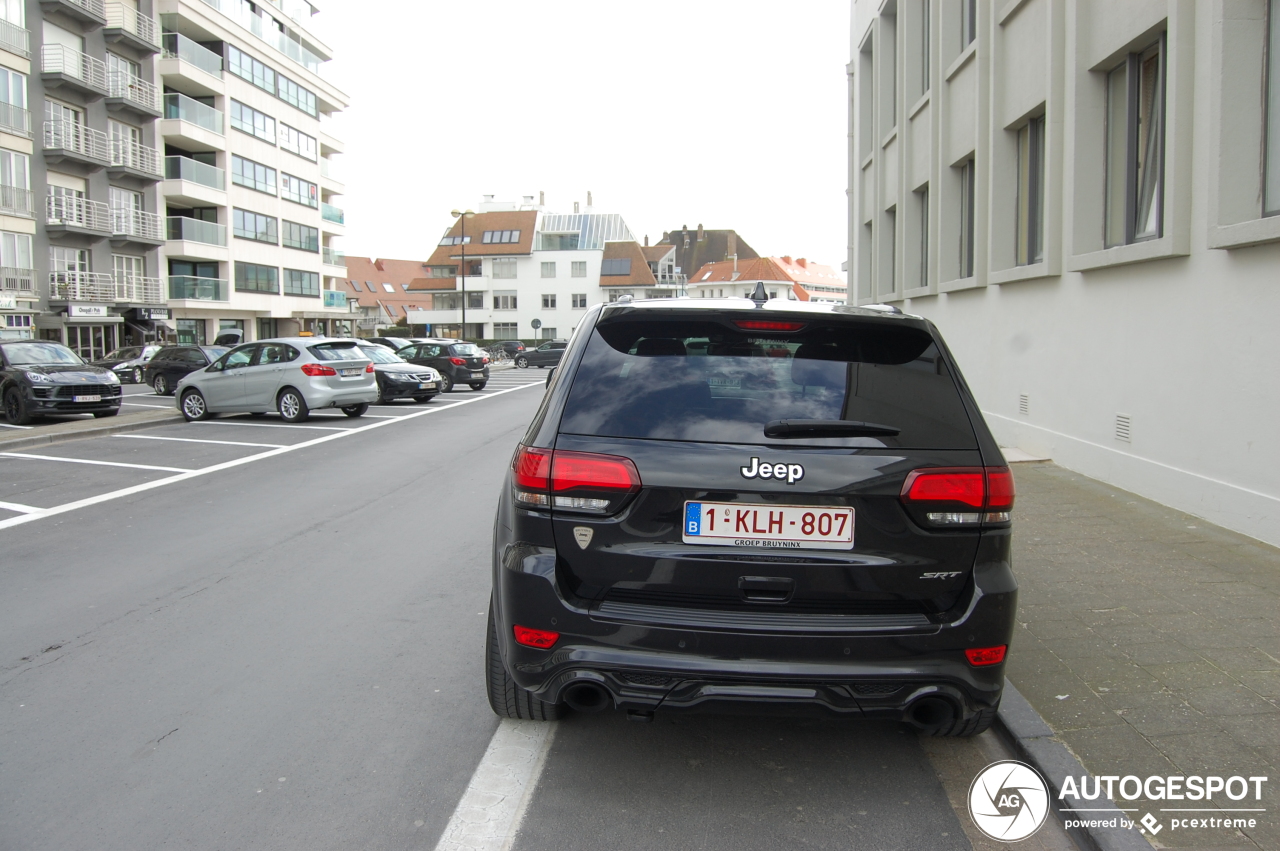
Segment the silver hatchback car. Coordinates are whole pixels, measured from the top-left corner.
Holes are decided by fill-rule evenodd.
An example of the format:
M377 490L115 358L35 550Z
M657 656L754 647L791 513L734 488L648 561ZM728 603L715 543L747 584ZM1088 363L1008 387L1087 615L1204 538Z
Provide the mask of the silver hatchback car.
M190 373L181 379L175 392L180 410L187 421L204 420L217 413L242 412L259 415L276 410L286 422L298 422L306 419L312 409L337 407L350 417L361 417L379 394L373 363L360 349L355 339L299 337L264 340L237 346L206 368Z

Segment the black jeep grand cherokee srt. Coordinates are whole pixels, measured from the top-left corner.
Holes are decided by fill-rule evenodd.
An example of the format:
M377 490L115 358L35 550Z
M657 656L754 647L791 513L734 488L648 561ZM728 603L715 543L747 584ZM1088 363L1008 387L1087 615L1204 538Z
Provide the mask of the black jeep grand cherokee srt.
M513 460L496 517L486 676L490 705L500 717L554 719L567 707L578 711L618 708L643 721L656 710L737 708L902 720L929 734L970 736L988 728L999 704L1017 602L1010 560L1012 476L946 346L931 322L890 309L768 300L759 287L753 299L660 300L598 306L584 317Z

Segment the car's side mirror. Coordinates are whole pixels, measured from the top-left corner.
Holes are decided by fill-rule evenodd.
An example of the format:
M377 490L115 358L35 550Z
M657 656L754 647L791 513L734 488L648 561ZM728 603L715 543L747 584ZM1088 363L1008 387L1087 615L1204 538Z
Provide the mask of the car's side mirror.
M547 374L545 386L549 387L552 381L556 369L555 367L551 367L547 369Z

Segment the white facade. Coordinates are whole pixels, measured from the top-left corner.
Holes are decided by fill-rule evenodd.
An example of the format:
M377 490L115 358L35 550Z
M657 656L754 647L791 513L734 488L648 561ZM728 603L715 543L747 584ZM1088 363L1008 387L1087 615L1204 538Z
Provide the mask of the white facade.
M1280 540L1280 443L1267 437L1280 421L1280 368L1272 350L1274 318L1280 311L1280 217L1263 213L1280 209L1280 88L1266 53L1280 54L1280 3L1275 0L1128 0L1119 4L1060 0L854 0L850 67L850 300L894 303L939 324L999 441L1276 545Z

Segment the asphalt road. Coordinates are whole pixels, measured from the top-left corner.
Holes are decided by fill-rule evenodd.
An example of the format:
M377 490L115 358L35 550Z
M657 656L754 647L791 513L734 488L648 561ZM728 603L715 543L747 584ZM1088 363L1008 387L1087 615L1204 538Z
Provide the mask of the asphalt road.
M359 421L326 412L298 429L271 417L184 424L0 455L0 700L0 849L432 849L439 840L499 725L484 699L482 671L491 523L503 470L539 399L543 372L497 374L484 393L458 392L426 404L375 408ZM558 725L514 845L515 849L969 848L972 826L955 814L973 772L1005 755L991 737L939 746L891 725L711 716L665 717L640 725L611 714L572 717ZM1031 847L1068 847L1044 830Z

